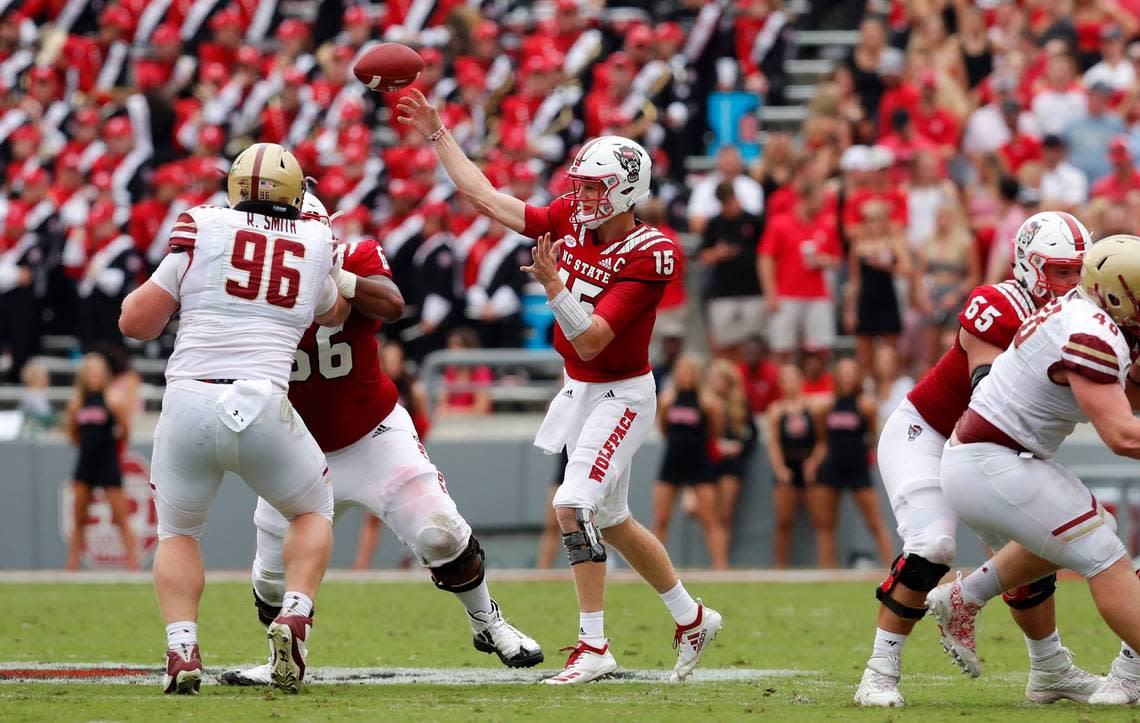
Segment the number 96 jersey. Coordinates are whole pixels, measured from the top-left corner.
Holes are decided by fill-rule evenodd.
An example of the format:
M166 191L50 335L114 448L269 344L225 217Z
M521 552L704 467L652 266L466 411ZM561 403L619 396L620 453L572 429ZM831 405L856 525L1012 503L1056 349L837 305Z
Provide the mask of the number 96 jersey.
M305 332L295 353L288 397L324 452L331 452L352 444L373 430L396 406L398 394L394 383L380 368L377 336L381 323L353 310L343 325L336 327L322 327L314 324ZM341 245L340 250L344 255L343 269L359 276L392 276L379 243L373 239Z
M1078 289L1051 301L1020 327L1010 348L997 357L989 374L974 392L969 407L1040 458L1050 458L1076 425L1087 420L1067 383L1056 381L1060 372L1080 375L1096 383L1124 385L1133 357L1129 341L1104 311L1081 295Z

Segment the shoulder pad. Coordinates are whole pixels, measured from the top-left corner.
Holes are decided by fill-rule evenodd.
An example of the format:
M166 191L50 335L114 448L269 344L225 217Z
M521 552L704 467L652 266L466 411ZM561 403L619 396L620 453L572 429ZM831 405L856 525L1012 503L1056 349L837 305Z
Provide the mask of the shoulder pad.
M198 209L192 209L179 214L172 228L169 243L170 251L176 253L191 249L195 246L197 234L197 223L193 212Z
M374 239L365 239L343 244L344 260L343 269L359 276L371 276L378 275L391 277L390 268L380 243Z

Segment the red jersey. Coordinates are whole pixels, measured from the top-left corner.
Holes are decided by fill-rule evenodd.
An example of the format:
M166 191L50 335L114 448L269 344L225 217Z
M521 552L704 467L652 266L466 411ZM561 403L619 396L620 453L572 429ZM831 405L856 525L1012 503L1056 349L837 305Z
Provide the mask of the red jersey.
M949 437L958 419L969 405L972 391L968 357L957 338L954 345L908 394L908 398L923 418L944 437ZM965 332L1002 349L1008 347L1022 323L1037 310L1031 295L1015 281L1004 281L993 285L983 285L974 289L957 317Z
M802 220L796 212L769 219L757 249L758 255L772 258L775 266L776 293L783 298L814 299L827 298L829 294L823 270L818 268L809 268L805 263L805 255L818 254L840 258L842 254L837 234L834 215L825 212L808 221Z
M305 332L295 355L289 390L289 398L324 452L331 452L351 445L373 430L396 406L398 393L394 383L380 368L377 334L382 323L353 310L341 327L322 327L314 324ZM344 269L360 276L392 276L379 243L372 239L344 245Z
M1106 198L1115 203L1123 203L1129 191L1140 189L1140 173L1133 171L1128 180L1123 182L1117 177L1115 173L1111 173L1097 180L1092 186L1090 194L1091 198Z
M534 239L548 232L555 239L564 239L559 261L559 274L570 292L592 312L607 320L616 338L589 362L582 360L556 323L554 334L554 347L564 357L567 375L576 380L586 382L618 381L650 373L649 344L658 306L668 282L682 275L683 253L679 246L654 227L639 223L620 240L608 244L601 241L595 231L573 225L571 203L561 196L548 207L526 206L524 235Z

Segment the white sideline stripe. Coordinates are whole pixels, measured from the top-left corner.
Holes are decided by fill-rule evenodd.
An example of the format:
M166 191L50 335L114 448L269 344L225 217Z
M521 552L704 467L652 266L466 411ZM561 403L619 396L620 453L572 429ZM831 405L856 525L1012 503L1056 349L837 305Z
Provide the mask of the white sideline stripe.
M558 668L521 670L476 668L317 667L306 670L306 682L314 684L357 684L380 685L411 684L444 685L534 684L557 673ZM134 685L156 684L164 669L148 664L99 663L95 664L69 663L36 663L0 662L0 670L72 669L79 670L107 669L107 674L81 678L63 676L51 677L4 678L5 682L129 684ZM687 683L746 682L821 674L813 671L790 669L706 668L695 671ZM626 669L619 672L605 683L668 683L671 671L651 669ZM115 672L123 668L150 670L152 675L121 675ZM212 675L222 670L215 668L202 679L205 684L218 685Z
M885 570L872 569L864 570L838 569L771 570L763 569L719 571L681 569L678 574L687 582L714 583L809 583L832 582L880 582ZM47 583L153 583L151 571L130 572L123 570L96 570L73 572L58 570L0 571L0 584ZM330 570L323 579L330 582L397 583L427 584L429 579L425 570L374 570L370 571ZM572 581L569 569L542 570L526 569L502 569L488 568L488 578L494 582L513 582ZM249 569L208 571L207 580L213 582L249 582ZM641 577L630 569L607 571L607 582L642 582Z

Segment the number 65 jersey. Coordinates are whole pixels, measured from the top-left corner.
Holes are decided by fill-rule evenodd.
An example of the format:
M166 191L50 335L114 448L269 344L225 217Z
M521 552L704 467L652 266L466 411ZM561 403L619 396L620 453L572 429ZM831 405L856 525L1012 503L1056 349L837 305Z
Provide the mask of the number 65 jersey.
M382 323L369 318L354 309L342 326L324 327L314 324L305 332L295 353L289 387L289 398L324 452L331 452L352 444L374 430L393 411L399 395L394 383L380 368L377 335ZM389 266L379 243L373 239L341 245L344 270L363 277L378 276L391 277Z
M333 247L331 230L319 221L285 218L212 206L199 206L179 215L170 234L171 256L163 263L180 262L177 289L166 289L180 302L181 312L175 346L165 373L168 382L190 379L265 379L284 392L287 386L294 350L322 301L322 310L329 308L330 275Z
M965 304L957 316L964 332L1001 349L1008 348L1021 324L1035 312L1035 305L1029 293L1015 281L1004 281L997 284L977 286L968 296ZM908 398L922 417L944 438L948 438L960 416L965 412L971 397L971 379L967 353L956 338L953 346L908 394Z
M1128 339L1105 312L1075 289L1062 297L1052 300L1020 327L1010 348L997 357L989 374L974 392L969 407L1041 459L1051 457L1078 422L1088 421L1067 383L1057 381L1059 372L1078 374L1096 383L1124 385L1133 357Z

